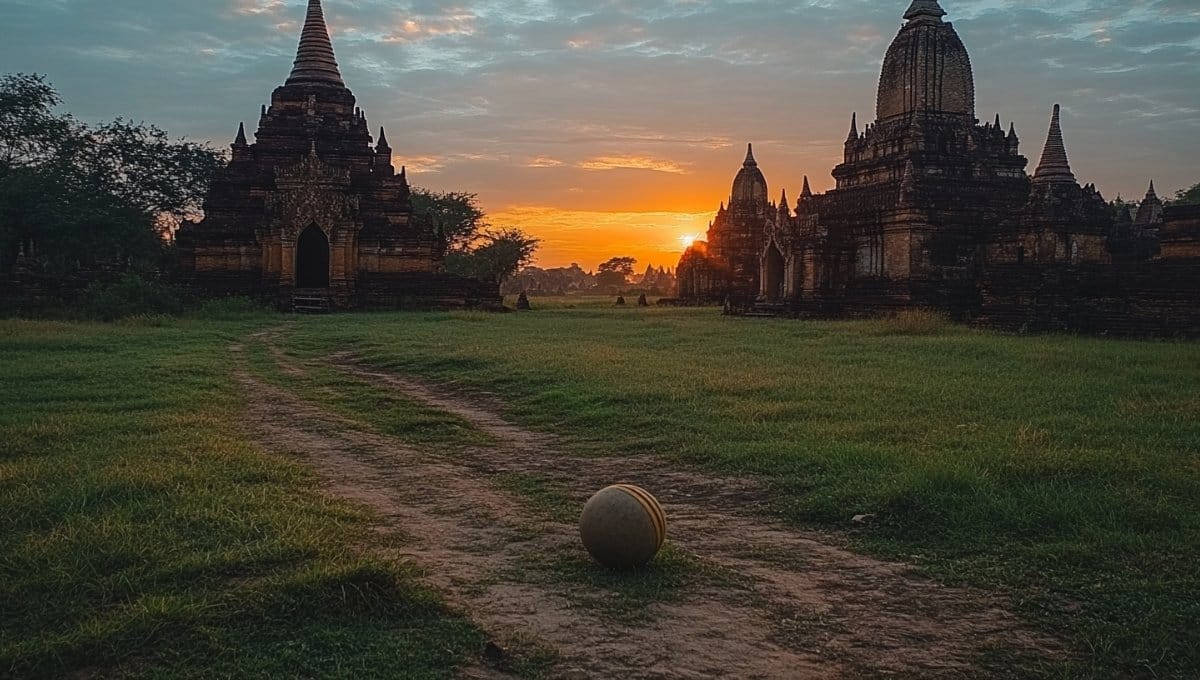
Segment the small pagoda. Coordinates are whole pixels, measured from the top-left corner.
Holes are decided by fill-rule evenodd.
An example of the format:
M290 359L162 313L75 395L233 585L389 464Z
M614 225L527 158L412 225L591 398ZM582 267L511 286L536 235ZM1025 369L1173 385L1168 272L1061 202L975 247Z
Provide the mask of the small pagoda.
M228 164L215 180L206 199L203 221L183 224L176 235L182 280L209 295L244 295L267 298L284 308L350 309L410 306L453 307L486 305L499 301L498 287L444 273L446 241L437 224L414 215L406 172L393 167L392 152L382 127L377 142L372 138L365 113L359 109L339 70L320 0L310 0L292 73L263 109L253 144L240 125Z

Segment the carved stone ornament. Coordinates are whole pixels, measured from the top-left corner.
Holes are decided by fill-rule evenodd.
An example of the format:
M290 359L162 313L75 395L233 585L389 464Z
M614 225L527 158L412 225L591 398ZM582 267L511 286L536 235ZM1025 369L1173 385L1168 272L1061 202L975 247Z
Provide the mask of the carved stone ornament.
M286 237L294 238L311 223L330 231L357 221L360 198L349 194L350 171L327 165L320 160L314 150L305 159L296 165L281 167L276 170L276 182L277 190L270 195L267 202L272 224L281 230ZM329 238L334 238L334 233L328 233Z

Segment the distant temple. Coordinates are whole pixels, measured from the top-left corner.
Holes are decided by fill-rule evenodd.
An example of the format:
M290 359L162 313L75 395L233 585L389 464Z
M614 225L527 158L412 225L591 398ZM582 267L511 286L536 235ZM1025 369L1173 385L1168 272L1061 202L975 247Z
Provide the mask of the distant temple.
M1179 210L1176 225L1151 186L1135 217L1107 203L1093 185L1080 185L1071 169L1062 133L1060 108L1055 104L1041 160L1030 178L1014 124L1005 129L999 117L983 125L976 119L974 79L969 54L937 0L914 0L904 15L905 21L884 59L877 97L876 121L860 131L856 115L852 116L842 163L833 170L835 189L814 195L806 178L793 211L784 191L778 205L769 201L766 182L751 149L734 182L728 205L722 204L705 240L683 254L677 272L679 298L692 301L725 302L788 313L833 316L867 315L911 307L937 308L956 316L1007 327L1099 331L1200 332L1200 253L1196 249L1195 214Z
M184 281L210 294L262 296L273 300L283 307L365 308L407 305L445 307L473 305L498 301L498 287L444 274L445 239L437 226L414 215L405 171L395 172L391 150L382 129L374 146L365 116L341 76L319 0L310 0L293 70L284 85L274 91L269 108L264 105L254 143L249 143L242 125L232 146L232 160L214 183L204 205L205 218L199 223L185 223L176 235Z

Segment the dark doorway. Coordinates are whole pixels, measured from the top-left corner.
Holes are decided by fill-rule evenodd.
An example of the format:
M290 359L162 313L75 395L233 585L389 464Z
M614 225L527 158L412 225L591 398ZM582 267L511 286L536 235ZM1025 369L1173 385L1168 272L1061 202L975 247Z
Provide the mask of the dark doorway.
M302 232L297 243L296 268L296 288L329 288L330 251L329 242L323 231L315 225L311 225Z
M768 249L766 260L766 294L768 301L777 301L782 299L784 292L784 280L785 260L773 242Z

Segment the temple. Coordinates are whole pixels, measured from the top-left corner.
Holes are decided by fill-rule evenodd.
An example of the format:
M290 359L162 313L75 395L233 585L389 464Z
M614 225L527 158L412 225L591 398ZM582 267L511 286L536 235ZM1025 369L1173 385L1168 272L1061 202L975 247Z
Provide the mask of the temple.
M841 163L832 172L836 188L821 194L812 193L807 177L794 207L783 191L779 205L767 202L767 183L751 152L737 175L728 205L723 203L704 240L683 254L677 271L679 298L692 302L715 302L762 313L834 316L874 315L913 307L938 309L955 317L1003 327L1101 331L1111 328L1170 333L1174 328L1200 330L1200 261L1185 261L1195 242L1183 212L1177 220L1187 238L1166 227L1171 215L1151 189L1134 216L1105 201L1093 184L1080 185L1069 163L1061 107L1054 105L1041 157L1031 177L1014 124L976 119L974 78L969 53L937 0L914 0L882 63L874 122L861 126L852 114ZM1173 240L1169 248L1159 246L1165 233ZM1164 252L1175 256L1170 266L1160 260Z
M391 149L382 128L374 141L364 112L359 109L339 70L320 0L310 0L293 68L285 83L272 94L270 107L264 105L253 144L240 124L229 164L216 179L205 202L203 221L183 224L176 235L183 281L206 293L216 295L247 295L268 298L283 308L347 309L408 306L459 307L498 302L498 287L444 273L445 239L435 224L414 214L406 172L394 168Z
M723 202L714 221L709 225L707 241L690 249L684 268L687 275L686 280L679 280L677 284L684 297L705 297L709 291L731 288L741 290L757 290L759 282L759 254L761 250L765 224L770 219L775 208L769 203L767 182L753 155L753 146L749 145L743 166L735 177L727 207Z

